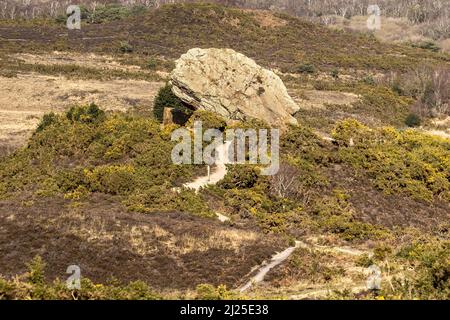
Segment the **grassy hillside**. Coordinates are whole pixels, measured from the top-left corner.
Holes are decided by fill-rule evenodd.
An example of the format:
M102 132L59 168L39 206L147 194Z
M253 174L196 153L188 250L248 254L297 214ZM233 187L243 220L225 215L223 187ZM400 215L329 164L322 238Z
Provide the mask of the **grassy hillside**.
M302 108L298 115L299 120L320 129L331 130L335 122L352 116L369 125L392 125L402 128L410 112L426 119L430 116L449 114L448 100L450 96L448 91L434 100L443 101L446 111L438 113L434 112L433 98L425 97L428 82L442 83L444 87L449 87L445 75L449 73L450 55L410 46L381 43L371 35L330 29L320 25L286 15L260 11L247 11L211 4L176 4L163 6L157 9L133 10L128 8L119 11L116 7L105 7L96 11L95 17L88 13L83 14L82 30L66 30L64 17L60 19L1 20L0 37L0 75L14 77L21 73L36 73L53 76L62 75L71 79L99 80L104 79L132 79L150 81L164 80L164 75L174 67L174 60L193 47L230 47L256 60L259 64L279 71L288 87L300 106L307 104L310 97L303 91L310 90L329 92L334 91L353 94L356 100L343 108L338 99L316 101L323 108L315 109ZM124 67L120 69L86 64L85 58L79 62L77 57L63 64L54 58L50 64L47 58L55 50L79 55L92 53L111 56ZM31 61L20 57L20 53L32 53L38 55ZM442 80L433 80L433 75L437 69L442 75ZM417 77L416 70L425 73L427 77ZM423 101L428 101L423 109Z
M312 288L324 291L327 298L374 298L373 292L351 290L362 286L368 266L377 264L387 277L378 296L394 299L449 299L450 141L410 127L429 124L434 117L449 115L449 55L424 49L381 43L369 35L333 30L286 15L236 9L209 4L175 4L152 10L105 8L94 14L85 11L81 31L67 31L63 19L0 20L0 84L8 91L26 95L24 105L14 106L21 111L33 103L42 113L48 100L37 92L29 93L17 84L46 81L45 92L61 101L106 90L102 84L117 81L105 97L126 87L127 109L110 108L109 104L82 104L42 115L26 143L0 158L0 246L5 253L0 256L0 298L124 299L193 298L237 298L236 290L252 276L254 268L297 240L304 242L285 263L272 270L266 282L249 292L251 298L295 298ZM178 166L171 162L171 133L178 125L162 126L153 116L149 102L128 88L134 86L151 91L163 86L175 59L192 47L230 47L251 57L264 66L276 69L301 109L296 115L301 125L290 127L281 137L281 166L276 176L261 176L258 165L229 166L227 175L219 183L196 192L179 187L207 171L204 165ZM77 261L83 267L83 290L66 290L62 284L67 266ZM195 112L185 126L199 117L226 129L226 121L210 113ZM262 123L250 121L232 126L258 128ZM231 218L227 223L218 221L215 212ZM163 95L154 99L160 108L165 102ZM59 86L77 85L61 93ZM21 273L19 281L10 278ZM81 83L91 91L83 91Z
M104 284L112 276L123 282L143 280L158 290L186 290L204 282L236 287L249 270L272 250L300 238L321 237L328 243L364 246L369 242L376 248L389 248L387 259L402 266L397 260L398 249L414 245L410 236L419 232L424 242L436 241L444 246L448 239L448 217L450 193L449 141L411 131L397 131L393 128L370 129L353 120L340 122L333 132L338 146L325 143L307 127L292 127L282 138L282 164L278 174L271 177L260 176L257 166L231 166L227 175L218 185L210 187L197 194L186 189L178 193L172 189L202 169L190 166L174 166L170 160L170 133L175 127L162 129L157 122L146 117L116 113L106 114L92 105L73 108L63 115L46 114L26 147L3 159L0 165L1 219L8 239L17 234L16 242L22 245L20 258L9 264L7 275L23 270L26 262L40 251L51 270L58 269L69 259L80 259L92 279ZM107 272L93 272L107 263L102 254L94 258L96 250L109 253L111 242L116 236L119 247L107 255L112 259L126 259L129 268L140 270L132 274L124 271L121 264L112 263ZM446 295L445 291L422 279L430 288L420 292L419 283L413 290L417 296ZM183 271L169 282L157 274L166 273L167 264L176 261ZM92 248L79 257L76 246L63 245L72 237ZM29 234L30 227L41 241L50 241L52 249L41 251ZM231 217L231 225L223 227L213 218L215 210ZM322 281L336 281L346 274L331 272ZM204 255L211 255L218 264L203 260ZM281 182L293 177L293 183L286 188ZM5 240L2 246L12 250L10 240ZM62 246L66 248L57 255L52 254ZM157 270L156 274L148 271L149 265ZM389 295L400 294L401 286ZM49 282L56 278L56 274L49 274ZM212 271L221 269L221 277ZM423 272L440 272L424 268ZM141 270L144 261L148 267Z
M285 15L268 16L264 13L255 13L209 4L179 4L167 6L134 15L123 15L117 20L94 23L84 23L80 31L68 32L63 21L59 23L53 20L3 21L0 37L8 39L23 39L19 41L2 41L4 50L13 51L48 50L71 50L105 52L109 53L132 52L139 55L156 55L174 59L192 47L230 47L255 59L263 65L279 68L286 71L295 72L298 66L305 63L312 63L322 70L329 70L333 68L391 70L402 70L422 60L430 60L430 62L449 61L449 55L433 54L426 50L416 49L404 46L382 45L373 37L332 30Z

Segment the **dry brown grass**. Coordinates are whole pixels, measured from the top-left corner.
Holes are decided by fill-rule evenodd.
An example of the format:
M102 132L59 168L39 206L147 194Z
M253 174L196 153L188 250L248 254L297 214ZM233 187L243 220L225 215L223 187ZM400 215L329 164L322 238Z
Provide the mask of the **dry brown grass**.
M111 80L107 81L75 79L68 79L63 76L50 76L30 73L18 75L17 77L0 77L0 123L0 143L15 146L23 144L35 128L43 114L53 111L62 112L75 105L84 105L94 102L103 109L126 111L138 107L151 109L155 95L163 83L140 80ZM40 59L40 57L28 56L34 59ZM50 57L47 63L51 62Z
M24 195L23 200L0 201L0 245L3 253L0 257L0 268L5 277L25 272L26 264L37 254L41 255L48 265L48 277L49 281L57 277L64 278L67 266L75 263L81 267L83 275L98 283L103 283L112 277L123 281L144 280L155 288L174 289L193 289L199 283L224 284L233 287L256 265L267 259L276 251L286 246L286 242L274 236L265 235L253 230L236 228L226 225L214 219L207 219L179 213L151 214L138 214L125 211L120 202L101 195L95 195L87 202L76 205L63 199L53 199L32 198L32 206L26 204L31 197Z
M433 39L422 35L424 26L419 24L413 24L406 18L397 18L381 16L381 29L373 32L378 39L385 42L398 43L420 43L426 41L433 41ZM348 29L364 33L371 32L367 27L367 16L354 16L349 19L345 19L336 15L334 18L335 24L330 25L330 27L340 29ZM444 52L450 52L450 39L442 39L435 41Z
M278 27L285 26L287 23L287 21L278 17L274 15L273 14L272 12L264 10L243 10L243 11L251 13L257 21L261 27L275 28Z
M306 90L295 90L292 95L299 106L303 109L326 109L327 105L338 105L343 107L347 106L351 106L352 104L357 102L360 98L357 94L344 92L332 91Z
M115 58L109 55L100 55L92 53L84 53L84 54L73 52L66 52L54 51L44 54L20 53L11 55L12 58L17 59L25 63L33 64L56 65L76 65L98 69L118 70L125 71L131 71L151 74L151 71L142 69L140 66L134 65L125 65L121 63Z
M158 248L145 241L145 235L150 235L156 239L164 246L165 250L176 255L182 255L197 252L204 252L215 249L220 250L232 250L237 254L245 244L253 242L257 240L258 236L255 232L250 232L242 230L217 230L202 238L189 234L175 234L157 225L152 226L132 227L130 231L130 244L138 254L142 255L157 252Z

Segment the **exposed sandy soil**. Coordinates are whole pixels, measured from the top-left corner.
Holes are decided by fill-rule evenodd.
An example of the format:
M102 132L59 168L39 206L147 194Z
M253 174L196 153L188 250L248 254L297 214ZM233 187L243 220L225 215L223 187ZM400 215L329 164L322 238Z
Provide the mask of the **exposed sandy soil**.
M438 41L434 41L433 39L425 37L421 34L422 25L418 24L418 25L411 24L406 18L397 18L381 16L381 28L374 31L374 34L379 40L394 43L403 43L407 42L418 43L426 41L429 41L437 42L438 46L445 52L449 52L450 48L450 39L443 39ZM335 16L336 23L330 26L333 28L344 29L349 29L361 32L368 32L367 23L368 16L354 16L350 19L345 19L339 16Z
M108 81L67 79L61 76L50 76L35 74L22 74L12 78L0 77L0 144L16 146L22 144L36 126L43 114L51 111L60 112L65 111L73 105L95 103L103 109L108 110L127 110L134 107L152 108L154 97L163 83L138 80L114 80Z
M213 185L223 179L227 173L226 163L228 163L228 150L231 144L229 141L221 145L216 148L216 152L219 154L216 160L214 168L211 173L206 175L197 177L194 181L184 184L184 187L198 191L200 189L209 185Z
M435 119L431 121L432 127L431 125L431 129L425 130L426 133L433 135L439 136L441 137L450 139L450 116L448 116L442 119Z
M272 12L265 10L242 10L249 13L252 13L253 15L260 25L262 27L274 28L283 26L287 24L287 21L278 17L274 16Z
M20 53L11 55L11 57L30 64L59 65L77 65L85 67L116 70L127 71L149 72L141 69L139 66L120 64L114 57L107 55L99 55L92 53L88 53L82 54L74 52L63 52L55 51L44 55L31 54L29 53Z
M275 254L268 263L266 262L259 268L257 273L249 279L247 283L240 288L239 291L242 292L246 291L255 285L263 281L265 277L272 269L281 264L291 255L300 244L300 242L296 241L295 246L290 247L280 252Z
M298 105L303 109L309 110L312 109L326 109L326 105L333 105L350 106L359 100L359 96L352 93L332 91L306 90L300 90L302 91L294 90L289 90L290 94Z
M79 207L70 206L70 202L62 199L35 199L31 201L24 194L23 201L0 201L0 271L5 276L12 276L24 272L27 264L37 253L47 262L47 275L49 280L56 278L67 279L66 268L73 263L80 266L82 275L90 278L96 283L104 283L113 277L126 282L140 279L147 282L154 287L168 290L173 289L193 289L199 283L224 284L233 288L256 265L267 259L286 245L282 240L247 229L232 227L214 219L207 219L181 213L140 214L126 211L118 202L101 195L93 195L89 202Z
M423 131L426 133L431 135L438 136L444 138L450 139L450 131L448 128L447 131L437 130L429 130Z
M327 247L322 248L301 242L301 243L283 263L275 267L271 272L267 274L266 279L247 293L250 296L260 296L272 298L279 296L284 297L288 296L292 299L306 299L324 297L328 295L334 290L351 290L357 293L366 290L365 281L368 275L366 268L356 266L357 256L333 250Z

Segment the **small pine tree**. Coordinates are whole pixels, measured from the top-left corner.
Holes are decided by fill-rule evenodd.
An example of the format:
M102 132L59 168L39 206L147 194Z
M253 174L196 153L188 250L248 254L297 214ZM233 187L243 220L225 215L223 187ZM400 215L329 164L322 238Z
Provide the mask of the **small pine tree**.
M170 84L166 84L165 86L160 89L154 103L153 113L156 119L161 122L163 121L164 108L173 108L174 118L175 122L176 120L181 118L186 121L188 120L191 115L193 111L186 106L172 91L172 87Z
M415 127L420 126L421 122L421 118L417 115L413 113L410 113L405 120L405 124L410 127Z
M43 285L45 281L44 271L45 267L45 264L42 259L39 255L38 255L33 258L33 260L27 265L28 269L28 278L30 282L36 285Z

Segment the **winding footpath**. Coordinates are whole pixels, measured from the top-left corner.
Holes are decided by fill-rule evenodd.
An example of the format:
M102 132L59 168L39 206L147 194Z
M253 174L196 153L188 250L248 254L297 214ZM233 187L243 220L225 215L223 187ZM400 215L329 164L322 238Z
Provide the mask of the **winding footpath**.
M253 286L263 281L268 272L288 259L295 250L300 247L323 252L332 252L342 254L357 256L367 253L369 253L348 247L336 247L324 246L316 244L310 244L296 240L294 246L289 247L282 251L274 254L269 261L265 261L260 265L255 267L253 270L257 270L256 274L249 279L245 284L238 289L242 294ZM214 172L208 174L197 178L194 181L184 184L183 187L195 190L197 193L200 189L210 185L214 185L224 178L227 173L228 151L232 141L228 141L216 148L217 156L215 163ZM311 290L289 297L292 299L299 299L313 295L321 295L325 294L330 290L326 289L321 289L317 290ZM230 220L230 218L220 213L216 213L217 217L222 223ZM363 288L362 286L355 286L353 290L359 290Z
M283 251L272 256L271 260L268 262L264 262L257 268L258 272L248 281L242 286L238 289L241 293L246 291L256 284L262 282L267 273L272 269L282 263L298 248L303 248L325 252L331 252L355 256L358 256L363 254L367 254L371 255L371 253L347 247L335 247L325 246L314 244L308 244L302 241L296 240L294 246L289 247Z
M241 293L247 290L255 284L263 281L267 273L272 269L286 260L295 250L295 249L301 245L301 242L295 241L295 246L289 247L283 251L274 255L271 259L269 263L264 262L259 268L259 270L256 275L251 278L248 282L238 289Z
M183 186L190 189L194 189L197 193L201 188L211 185L215 184L224 178L227 173L227 169L226 165L228 162L228 151L232 141L228 141L223 144L217 147L216 151L218 155L215 162L215 170L211 174L203 176L198 177L193 181L189 183L184 184Z
M229 147L231 146L232 141L227 141L221 145L216 148L217 157L215 163L215 167L213 172L204 176L200 176L193 181L188 183L183 184L183 187L193 189L197 192L202 188L209 185L213 185L217 183L224 178L228 171L227 170L226 164L229 163L228 158ZM225 222L231 219L230 218L220 213L216 212L217 217L221 222Z

